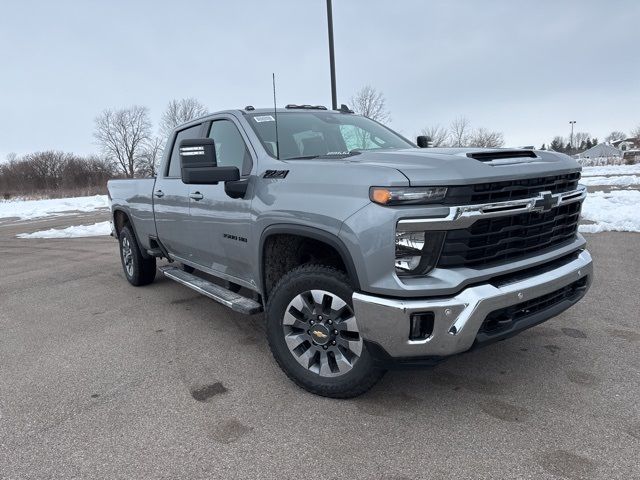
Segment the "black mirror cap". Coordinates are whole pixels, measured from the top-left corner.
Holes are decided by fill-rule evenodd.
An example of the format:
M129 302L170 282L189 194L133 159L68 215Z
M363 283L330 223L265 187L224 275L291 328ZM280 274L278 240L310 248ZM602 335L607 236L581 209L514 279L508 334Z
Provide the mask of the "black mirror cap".
M433 143L431 137L423 135L421 135L417 137L417 144L419 148L429 148L433 147Z
M181 162L181 168L217 167L217 164L214 140L209 138L202 138L198 139L186 139L181 141L179 145L179 151Z
M220 182L236 181L240 179L240 173L238 167L233 166L207 167L189 167L185 168L183 165L182 172L182 181L186 184L217 184Z

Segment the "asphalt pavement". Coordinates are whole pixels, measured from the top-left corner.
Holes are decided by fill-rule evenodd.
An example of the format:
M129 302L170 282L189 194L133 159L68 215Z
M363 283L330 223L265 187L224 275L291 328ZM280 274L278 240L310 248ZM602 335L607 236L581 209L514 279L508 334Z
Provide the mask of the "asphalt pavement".
M136 289L126 282L120 264L116 241L109 237L44 240L14 238L15 234L104 220L105 212L27 222L6 219L0 223L0 478L174 478L317 479L562 478L640 478L640 234L604 233L587 237L596 268L594 285L584 300L564 314L509 340L451 359L432 369L389 372L370 393L353 400L334 400L310 395L290 382L273 361L266 342L262 314L246 318L159 275L154 284Z

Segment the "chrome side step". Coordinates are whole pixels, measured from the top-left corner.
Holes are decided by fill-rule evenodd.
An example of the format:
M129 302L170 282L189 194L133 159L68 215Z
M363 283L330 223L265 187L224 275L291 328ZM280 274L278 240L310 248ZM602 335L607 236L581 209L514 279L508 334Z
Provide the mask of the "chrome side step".
M165 266L158 268L165 276L194 290L228 307L237 312L249 315L261 312L263 309L262 305L254 300L235 293L220 286L174 266Z

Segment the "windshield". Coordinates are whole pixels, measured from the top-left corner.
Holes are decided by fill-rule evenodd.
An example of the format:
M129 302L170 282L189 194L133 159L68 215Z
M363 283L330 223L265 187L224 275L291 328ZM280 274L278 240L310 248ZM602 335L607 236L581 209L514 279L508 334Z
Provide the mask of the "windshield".
M362 150L401 148L411 148L412 144L387 128L367 118L355 115L330 112L310 112L278 112L278 142L280 150L279 159L330 157L342 158ZM275 117L272 113L257 113L248 115L249 122L269 154L273 157L277 157Z

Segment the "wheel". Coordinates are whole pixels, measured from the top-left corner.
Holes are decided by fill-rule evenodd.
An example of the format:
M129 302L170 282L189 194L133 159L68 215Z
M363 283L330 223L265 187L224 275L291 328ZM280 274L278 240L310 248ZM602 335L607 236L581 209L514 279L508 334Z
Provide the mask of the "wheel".
M296 384L315 394L336 398L348 398L357 396L367 391L383 376L385 371L375 364L364 344L358 328L352 305L353 290L344 274L332 268L318 265L304 265L283 276L270 294L266 309L268 341L272 352L279 366Z
M156 271L156 261L155 257L149 257L145 258L142 254L132 230L129 225L125 225L119 234L120 252L121 259L124 272L127 279L133 286L140 286L150 284L155 279Z

